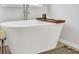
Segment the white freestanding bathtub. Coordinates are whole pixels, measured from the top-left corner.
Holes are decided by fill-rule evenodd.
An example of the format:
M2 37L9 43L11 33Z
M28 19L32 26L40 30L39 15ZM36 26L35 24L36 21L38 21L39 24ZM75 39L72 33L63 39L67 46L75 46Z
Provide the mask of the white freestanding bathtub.
M7 39L10 49L13 54L26 54L31 53L32 54L44 52L55 48L57 44L57 42L59 38L61 31L63 27L63 23L58 24L45 22L44 21L32 20L22 20L24 21L19 21L5 22L0 24L2 28L3 29L4 29L6 33Z

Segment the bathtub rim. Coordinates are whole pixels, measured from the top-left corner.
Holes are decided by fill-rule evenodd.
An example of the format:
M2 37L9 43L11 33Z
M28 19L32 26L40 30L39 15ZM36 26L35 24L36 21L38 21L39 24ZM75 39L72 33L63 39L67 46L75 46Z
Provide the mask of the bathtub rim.
M59 23L59 24L56 24L56 23L44 22L44 21L35 20L40 22L43 22L47 24L41 24L41 25L39 24L39 25L32 25L32 26L11 26L10 24L7 23L13 23L13 22L16 22L17 23L17 22L27 21L27 20L20 20L20 21L8 21L8 22L3 22L3 23L0 23L1 29L2 27L7 27L7 28L24 28L24 27L37 27L37 26L47 26L47 25L59 25L59 24L64 24L64 23ZM7 26L6 24L8 24ZM30 21L32 21L30 20ZM29 21L29 20L28 20Z

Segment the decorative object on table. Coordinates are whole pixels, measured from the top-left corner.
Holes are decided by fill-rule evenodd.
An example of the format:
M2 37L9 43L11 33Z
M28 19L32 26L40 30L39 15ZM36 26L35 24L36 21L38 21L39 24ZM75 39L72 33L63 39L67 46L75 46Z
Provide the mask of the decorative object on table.
M47 17L46 18L46 14L42 14L42 17L44 21L45 21Z

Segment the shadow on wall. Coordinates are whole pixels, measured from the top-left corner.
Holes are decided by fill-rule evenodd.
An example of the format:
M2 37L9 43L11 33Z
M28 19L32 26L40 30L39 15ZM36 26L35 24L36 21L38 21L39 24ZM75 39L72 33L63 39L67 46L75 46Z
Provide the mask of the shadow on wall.
M71 25L66 23L67 24L65 24L60 37L61 38L64 40L65 40L74 44L77 44L78 46L79 42L79 34L76 28L73 28L75 27ZM64 35L64 33L65 33L65 34Z

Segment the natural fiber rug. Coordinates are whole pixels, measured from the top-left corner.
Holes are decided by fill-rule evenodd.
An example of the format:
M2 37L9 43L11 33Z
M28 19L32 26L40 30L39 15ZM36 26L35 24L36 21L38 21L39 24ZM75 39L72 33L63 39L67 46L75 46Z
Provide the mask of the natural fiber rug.
M79 51L75 51L66 47L67 46L62 46L64 47L57 48L46 52L40 53L43 54L78 54L79 52Z
M39 54L79 54L79 51L75 51L66 47L67 46L63 46L63 47L58 48L50 50L51 51L47 51ZM3 47L6 48L4 50L4 54L11 54L8 48L8 46ZM1 47L0 49L0 55L1 53Z

